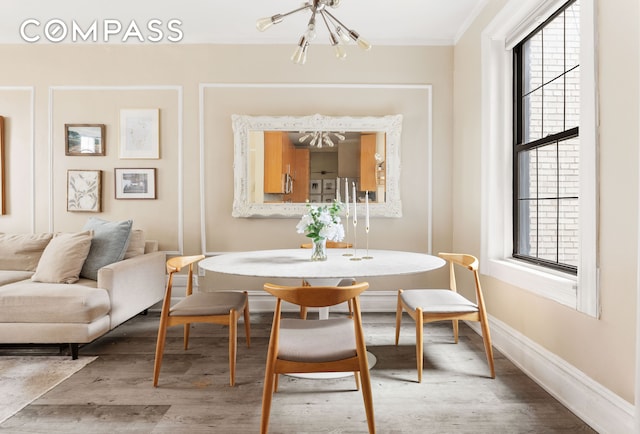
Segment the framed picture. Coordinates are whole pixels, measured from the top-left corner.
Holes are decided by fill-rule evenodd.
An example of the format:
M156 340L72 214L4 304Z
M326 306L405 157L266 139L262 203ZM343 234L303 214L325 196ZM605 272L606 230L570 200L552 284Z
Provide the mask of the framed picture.
M78 212L100 212L102 199L101 194L101 186L102 170L68 170L67 175L67 211Z
M156 199L156 168L114 168L115 188L115 199Z
M322 182L322 193L325 194L335 194L336 190L336 179L323 179Z
M159 109L124 109L120 111L120 152L119 157L122 159L159 159Z
M65 124L65 155L70 156L105 156L105 124Z
M322 192L322 180L318 179L311 179L309 185L309 193L310 195L314 195L321 194Z
M4 159L5 161L4 152L4 117L0 115L0 215L4 215L6 213L5 186L5 166Z

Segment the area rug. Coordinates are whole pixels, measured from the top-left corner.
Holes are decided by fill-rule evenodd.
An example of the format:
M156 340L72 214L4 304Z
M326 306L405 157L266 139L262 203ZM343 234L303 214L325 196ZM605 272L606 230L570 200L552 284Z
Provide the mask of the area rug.
M96 359L98 357L83 357L73 360L69 357L29 356L1 356L0 361L0 424L29 404Z

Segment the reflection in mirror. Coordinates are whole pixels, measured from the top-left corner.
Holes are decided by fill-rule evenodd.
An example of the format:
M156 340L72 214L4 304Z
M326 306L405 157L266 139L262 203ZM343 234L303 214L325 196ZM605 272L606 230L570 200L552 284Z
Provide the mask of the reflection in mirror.
M318 115L302 117L261 117L233 115L235 155L234 168L234 198L233 215L237 217L262 216L300 216L304 211L304 203L308 201L313 203L330 202L336 199L344 201L348 194L350 202L353 201L353 187L356 192L356 201L363 202L368 194L371 216L400 217L401 213L398 185L399 181L399 143L402 119L401 115L359 118L353 117L330 117Z

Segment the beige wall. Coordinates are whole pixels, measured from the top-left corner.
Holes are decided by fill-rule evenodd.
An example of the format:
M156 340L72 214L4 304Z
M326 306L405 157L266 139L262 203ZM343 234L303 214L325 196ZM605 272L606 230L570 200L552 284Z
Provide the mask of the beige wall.
M599 242L601 318L596 319L488 277L483 278L486 301L490 314L545 348L628 401L634 402L635 351L638 178L638 100L628 95L638 95L638 57L632 53L638 53L638 2L634 0L606 1L597 1L599 13L597 22L599 38L598 86L600 98L599 207ZM481 32L506 2L503 0L492 0L454 49L454 134L453 249L480 253L480 144L481 139L480 108Z
M149 45L132 46L72 45L30 45L0 46L1 58L10 60L0 73L0 114L8 117L9 214L0 218L0 231L70 231L79 229L92 214L66 212L66 174L69 169L103 170L103 211L96 216L107 219L134 218L134 225L147 231L148 237L160 240L160 248L172 253L193 253L296 246L306 239L295 231L296 219L238 219L230 217L233 197L233 141L230 115L234 113L255 115L312 114L365 116L403 113L401 190L404 216L400 219L372 219L370 247L426 251L429 244L427 234L428 209L427 144L431 136L433 145L433 251L449 250L451 237L451 180L453 47L376 47L368 54L354 49L346 61L337 61L327 46L313 46L306 65L300 67L289 62L291 47L269 46ZM161 151L160 160L123 160L118 157L119 109L160 108ZM106 157L64 156L64 123L106 123ZM157 200L114 200L113 168L157 168ZM442 280L441 272L372 282L372 289L421 286ZM231 279L207 279L211 287L246 287L258 290L262 282ZM330 88L250 88L237 84L322 84ZM431 88L393 89L362 87L362 85L431 85ZM432 95L433 113L429 113L428 94ZM329 87L334 84L349 85L342 89ZM433 121L433 131L428 130L429 115ZM31 149L32 123L35 140ZM204 170L201 174L201 150Z

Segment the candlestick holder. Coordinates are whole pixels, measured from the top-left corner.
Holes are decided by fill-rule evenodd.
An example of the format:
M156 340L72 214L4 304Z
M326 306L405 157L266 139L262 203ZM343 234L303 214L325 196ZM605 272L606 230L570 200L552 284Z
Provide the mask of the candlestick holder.
M346 227L345 242L347 242L348 244L349 238L349 223L348 225L349 217L349 213L347 209L345 217L347 224L345 225ZM353 254L348 252L346 252L342 255L349 257L349 256L353 256Z
M373 259L373 256L370 256L369 253L369 226L365 226L366 238L366 255L362 257L364 258L362 259Z
M354 231L354 240L353 244L354 250L353 256L349 259L353 261L358 261L362 259L363 258L358 257L357 254L357 229L356 231L357 224L357 220L355 214L354 217L353 221Z

